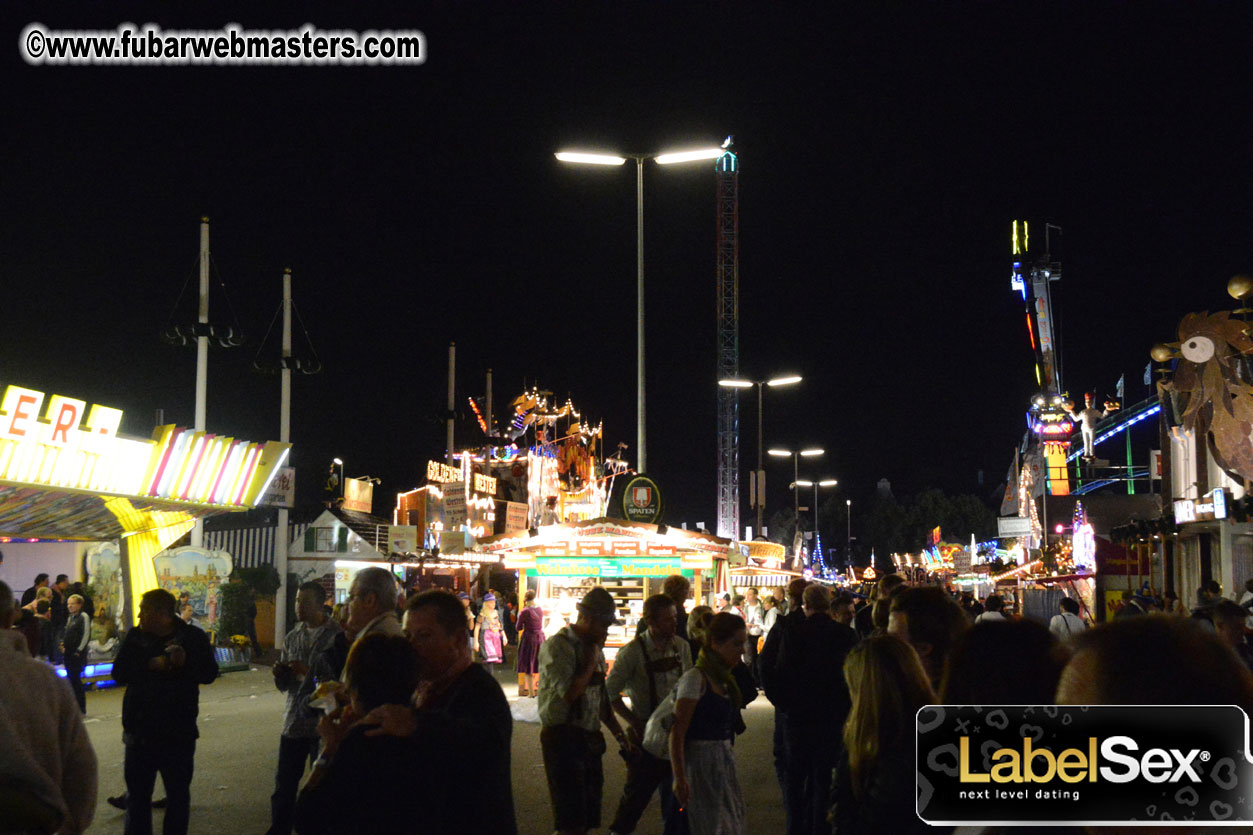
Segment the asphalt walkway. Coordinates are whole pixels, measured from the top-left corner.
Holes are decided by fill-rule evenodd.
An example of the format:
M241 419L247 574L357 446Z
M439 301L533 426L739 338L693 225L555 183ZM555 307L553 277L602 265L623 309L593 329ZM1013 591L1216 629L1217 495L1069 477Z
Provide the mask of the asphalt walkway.
M246 672L229 673L201 691L200 733L192 791L191 832L206 835L213 833L264 833L269 823L269 804L284 697L273 686L269 667L257 666ZM749 833L764 835L783 832L783 812L771 754L773 709L762 695L744 712L748 730L736 741L737 763L749 813ZM515 699L516 683L501 681L515 711L513 750L513 786L521 835L547 835L552 832L552 820L539 744L539 725L532 721L535 699ZM88 693L88 727L101 767L96 817L89 833L121 833L122 813L106 804L106 797L124 792L121 728L122 689ZM606 785L602 833L607 830L625 779L625 765L612 749L605 756ZM660 835L662 826L655 798L636 831L641 835ZM159 828L162 811L154 811L154 826ZM454 802L474 803L472 793ZM164 796L158 780L157 796Z

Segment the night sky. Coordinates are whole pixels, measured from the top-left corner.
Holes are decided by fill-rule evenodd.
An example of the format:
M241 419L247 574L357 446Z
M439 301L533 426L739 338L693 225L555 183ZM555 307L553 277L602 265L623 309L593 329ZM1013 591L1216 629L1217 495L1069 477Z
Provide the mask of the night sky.
M0 380L124 408L123 432L147 436L159 408L168 422L193 423L195 352L159 340L186 282L178 324L193 316L200 215L212 218L213 320L242 325L250 343L210 354L209 431L257 440L278 438L278 379L250 369L279 301L282 268L293 268L296 305L326 371L294 380L293 437L302 503L314 502L331 457L343 457L348 475L381 477L374 510L388 516L394 493L422 483L426 459L442 457L448 341L457 341L459 409L494 369L497 414L525 383L537 383L605 423L606 447L635 442L635 170L563 166L552 154L565 148L646 153L716 144L733 134L740 158L741 360L744 376L802 373L802 386L766 393L765 445L822 444L828 455L801 476L837 478L856 503L886 477L901 494L932 486L989 493L1005 475L1034 383L1020 299L1009 289L1011 219L1063 227L1054 249L1065 275L1056 290L1065 387L1111 395L1120 373L1128 376L1127 402L1141 400L1149 346L1171 338L1183 313L1230 308L1226 279L1253 270L1251 8L1243 4L862 4L783 10L776 4L409 4L91 5L6 3L3 8L4 197L0 257L6 291ZM667 491L670 521L715 524L715 184L711 163L645 168L645 257L648 333L649 469ZM418 28L427 36L429 62L411 67L27 67L17 52L18 33L31 21L62 29L111 28L124 21L182 27ZM755 458L756 404L746 396L741 412L744 477ZM789 466L770 462L772 510L788 502Z

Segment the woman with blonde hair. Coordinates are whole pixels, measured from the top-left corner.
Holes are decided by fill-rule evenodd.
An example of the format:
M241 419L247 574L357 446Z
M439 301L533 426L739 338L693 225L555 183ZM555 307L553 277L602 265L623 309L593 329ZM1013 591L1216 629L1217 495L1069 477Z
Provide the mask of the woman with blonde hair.
M701 605L693 608L689 614L688 623L687 639L691 646L691 653L693 658L697 658L704 645L704 635L714 614L712 607L705 605Z
M916 805L915 716L920 707L936 701L927 674L913 647L892 634L865 638L850 651L843 665L852 705L843 732L844 749L836 773L832 817L835 833L924 832L929 828L913 813Z

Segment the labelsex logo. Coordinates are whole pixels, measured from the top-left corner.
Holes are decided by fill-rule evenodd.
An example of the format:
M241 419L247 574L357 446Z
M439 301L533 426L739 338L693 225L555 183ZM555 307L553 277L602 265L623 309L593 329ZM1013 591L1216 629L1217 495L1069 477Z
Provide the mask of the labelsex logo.
M989 758L996 764L987 773L972 771L970 764L969 737L960 737L960 781L964 783L1047 783L1056 778L1068 783L1095 782L1099 779L1119 784L1130 783L1141 778L1151 783L1174 783L1186 780L1199 784L1202 779L1194 766L1195 761L1209 761L1209 753L1198 748L1185 752L1179 749L1151 748L1141 752L1138 743L1129 736L1118 735L1106 738L1098 745L1097 737L1089 737L1086 751L1076 748L1068 748L1055 755L1047 749L1033 747L1031 738L1023 738L1021 751L1006 747L998 749ZM1112 765L1102 765L1106 760Z

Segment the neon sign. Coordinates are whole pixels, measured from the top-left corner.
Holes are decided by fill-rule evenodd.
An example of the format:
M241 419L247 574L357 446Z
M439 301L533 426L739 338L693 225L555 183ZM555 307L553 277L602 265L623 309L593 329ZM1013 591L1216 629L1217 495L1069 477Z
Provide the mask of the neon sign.
M0 404L0 480L137 497L233 507L254 507L290 451L290 444L274 442L258 444L170 426L157 427L152 441L118 436L123 411L114 408L87 404L83 401L9 385Z
M1227 518L1227 510L1225 492L1222 488L1218 488L1205 495L1210 500L1206 502L1190 500L1176 500L1173 505L1176 524L1210 520L1219 520Z
M461 468L434 461L428 461L427 470L427 480L439 483L448 483L462 480Z

